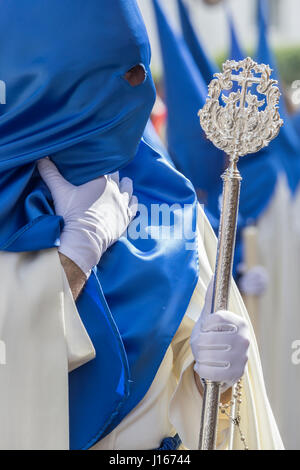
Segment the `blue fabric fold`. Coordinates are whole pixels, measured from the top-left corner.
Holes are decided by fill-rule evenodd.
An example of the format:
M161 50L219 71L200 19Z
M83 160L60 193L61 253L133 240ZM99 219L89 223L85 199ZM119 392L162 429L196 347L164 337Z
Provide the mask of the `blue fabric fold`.
M70 373L70 440L72 449L87 449L112 430L141 400L149 388L167 349L183 317L197 281L198 265L196 238L196 197L190 182L176 171L149 127L141 140L155 97L154 87L150 71L150 47L144 24L135 1L120 0L26 0L8 0L1 5L0 28L0 70L7 89L6 105L0 105L0 194L1 200L0 223L0 248L17 252L57 247L64 221L54 213L52 197L36 169L36 161L48 154L67 180L77 185L116 170L133 179L134 191L139 198L140 212L125 235L109 249L93 272L78 301L79 312L96 349L96 359ZM144 82L133 88L124 78L124 74L136 64L143 64L146 74ZM173 206L169 220L149 217L153 204ZM174 238L159 237L161 226L168 226L175 235L183 224L190 231ZM140 228L143 236L136 235Z
M167 140L169 153L177 169L183 173L193 184L201 203L207 203L210 193L218 183L225 164L224 153L218 150L206 137L199 123L198 112L204 105L207 95L207 86L186 44L181 36L175 34L168 20L159 0L153 0L161 47L164 71L164 82L167 108L168 112L167 123Z
M299 137L295 131L291 118L288 114L285 104L283 94L279 104L280 114L284 121L284 125L280 132L279 136L268 146L268 151L272 153L273 157L279 160L283 173L284 171L291 191L294 195L299 185L300 175L300 141ZM281 82L275 56L268 41L268 20L269 16L268 9L268 4L266 0L259 0L257 14L259 36L256 56L256 60L260 63L264 63L269 64L273 71L272 75L274 79L278 80L281 91L283 88Z
M197 35L191 22L189 14L183 0L177 0L178 7L183 37L196 64L201 73L207 86L213 78L214 74L220 71L218 67L206 52Z
M243 60L246 56L246 55L240 43L233 19L232 14L230 10L230 8L226 2L225 1L224 6L227 20L229 29L230 44L229 51L229 59L232 60L239 61Z

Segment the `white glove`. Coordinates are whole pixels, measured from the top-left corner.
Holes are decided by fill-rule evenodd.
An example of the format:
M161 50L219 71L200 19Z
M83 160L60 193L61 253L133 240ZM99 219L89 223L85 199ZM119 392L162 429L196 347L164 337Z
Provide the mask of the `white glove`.
M200 378L222 383L221 384L221 391L222 393L235 384L244 373L248 358L249 340L249 333L247 324L242 318L235 314L228 311L220 311L210 315L212 301L213 283L211 282L207 291L206 296L205 303L199 319L193 329L190 342L192 351L196 362L194 368Z
M65 180L53 163L48 157L38 162L38 169L43 179L49 188L53 198L56 214L64 218L65 225L61 237L59 252L68 257L88 276L92 268L97 265L102 255L125 231L136 214L138 206L137 198L132 195L133 189L132 180L124 177L119 184L119 173L101 177L79 186L75 186Z
M267 288L269 282L269 278L268 274L266 270L263 266L258 265L244 271L239 281L239 287L242 293L246 295L254 295L258 296L263 294Z

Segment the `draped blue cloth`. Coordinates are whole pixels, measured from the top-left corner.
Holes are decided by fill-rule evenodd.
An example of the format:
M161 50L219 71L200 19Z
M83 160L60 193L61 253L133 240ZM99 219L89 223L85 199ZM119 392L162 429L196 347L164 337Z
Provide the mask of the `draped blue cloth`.
M134 0L33 0L1 1L0 32L0 71L7 88L6 104L0 106L0 193L1 201L0 224L0 249L14 252L37 250L58 246L63 220L54 213L51 195L36 170L36 161L48 154L66 179L77 185L116 170L133 179L135 191L141 205L139 214L123 237L107 251L93 271L77 303L79 312L96 349L96 359L70 373L70 440L72 449L87 449L113 429L141 400L149 388L167 349L182 319L197 281L198 269L195 239L196 217L196 198L191 183L176 171L149 127L141 139L155 96L150 70L150 50L148 38L139 10ZM135 88L122 78L127 70L142 63L146 73L145 81ZM149 216L153 204L175 205L167 222ZM190 234L165 239L157 235L163 223L176 233L182 225L190 228Z
M200 202L206 203L212 190L218 182L224 168L224 154L215 147L206 137L201 128L197 114L204 104L207 96L207 86L186 44L181 36L175 34L165 15L159 0L153 0L159 35L163 60L166 103L168 112L167 125L167 134L168 150L176 168L192 181L197 193Z
M150 220L150 215L143 217L137 229L141 231L141 238L135 239L129 232L127 238L123 237L111 250L104 255L95 272L97 279L91 279L85 288L89 292L91 283L95 283L99 279L110 310L106 310L108 323L112 321L117 323L120 353L123 365L123 372L116 375L122 376L120 399L116 399L116 409L112 415L111 399L103 385L109 376L108 390L113 390L111 354L107 354L106 350L112 347L112 340L106 346L106 333L98 326L99 314L97 306L101 293L95 298L89 298L89 308L85 309L85 299L83 295L79 300L79 309L94 344L105 342L95 360L70 374L71 437L76 444L75 448L82 447L81 428L87 420L98 433L93 436L87 447L112 430L134 407L143 397L153 381L154 376L186 310L197 280L197 257L196 246L192 249L186 250L185 242L195 243L196 213L196 198L189 182L170 165L153 138L154 131L152 127L146 130L138 152L133 161L121 172L121 176L125 175L133 178L135 191L141 204L145 205L150 211L150 204L176 204L169 223L172 230L181 225L192 228L191 236L187 240L187 235L171 240L157 239L149 234L160 226L160 221ZM99 423L104 420L105 411L105 430L100 432ZM99 355L102 351L106 354L103 358ZM120 369L113 367L114 373ZM123 384L123 373L126 380Z
M180 19L183 37L196 64L201 73L206 85L209 85L210 81L212 80L215 73L219 72L219 68L209 56L206 52L197 35L191 22L189 14L183 0L177 0Z
M257 62L261 63L265 63L269 65L273 71L272 74L273 78L280 82L280 78L275 56L275 55L269 43L268 34L268 23L269 13L268 2L262 0L257 1L257 17L258 39L257 49L256 54L256 58ZM281 113L283 108L285 108L284 100L281 95L280 103Z
M299 138L300 136L300 115L299 110L298 112L294 114L291 118L296 132Z

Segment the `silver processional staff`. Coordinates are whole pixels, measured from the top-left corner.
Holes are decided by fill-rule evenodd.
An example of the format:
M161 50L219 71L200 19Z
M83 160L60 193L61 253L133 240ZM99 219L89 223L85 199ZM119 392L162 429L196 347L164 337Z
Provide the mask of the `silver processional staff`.
M241 178L237 165L239 157L256 152L269 144L278 134L283 121L280 117L278 107L280 96L280 92L277 86L277 81L270 78L272 70L269 65L258 64L249 57L239 62L229 60L223 64L223 72L215 74L209 86L208 97L203 109L199 111L200 123L208 139L212 141L216 147L224 151L229 157L229 165L222 177L223 181L223 191L222 206L219 230L217 255L214 279L214 285L212 307L212 313L221 310L227 310L232 272L239 201ZM199 450L215 450L220 394L220 384L209 381L204 381L204 392L199 443ZM258 94L251 94L251 88L254 83L257 91L263 98L258 100ZM224 89L232 92L223 94ZM235 82L237 90L232 90ZM221 99L225 104L221 104Z

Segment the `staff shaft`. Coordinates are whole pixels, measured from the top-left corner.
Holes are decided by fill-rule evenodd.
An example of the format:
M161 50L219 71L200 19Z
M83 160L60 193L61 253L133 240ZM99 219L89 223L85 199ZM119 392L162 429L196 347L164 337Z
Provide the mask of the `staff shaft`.
M223 197L218 239L218 245L215 272L212 308L212 313L221 310L227 310L229 297L236 233L240 191L241 177L236 164L238 158L232 157L228 168L222 176L223 182ZM216 382L205 381L202 411L199 444L199 450L214 450L216 446L216 441L220 392L220 384Z

